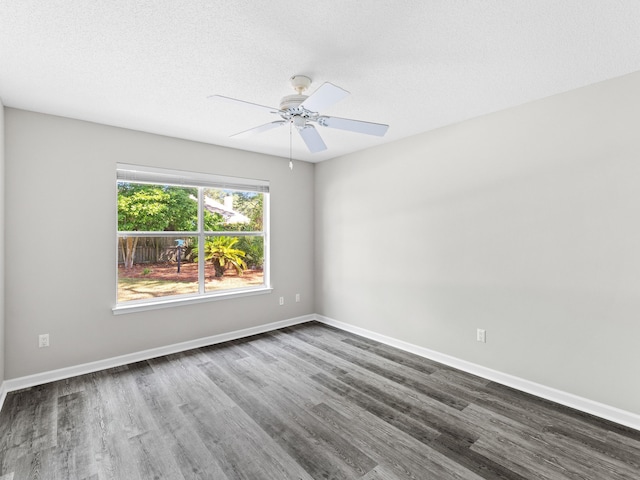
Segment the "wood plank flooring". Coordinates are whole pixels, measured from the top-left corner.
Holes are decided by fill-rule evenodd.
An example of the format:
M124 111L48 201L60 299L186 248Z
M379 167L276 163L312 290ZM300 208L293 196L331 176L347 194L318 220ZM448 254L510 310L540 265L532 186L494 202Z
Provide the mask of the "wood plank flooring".
M90 374L10 393L0 414L0 480L46 479L83 480L114 479L251 479L352 479L375 480L408 479L592 479L613 480L640 479L640 432L566 408L349 333L313 322L261 335Z

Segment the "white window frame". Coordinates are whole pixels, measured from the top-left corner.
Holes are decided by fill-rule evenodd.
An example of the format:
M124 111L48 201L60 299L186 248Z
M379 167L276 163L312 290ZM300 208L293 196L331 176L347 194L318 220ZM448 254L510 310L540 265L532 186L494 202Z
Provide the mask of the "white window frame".
M116 225L115 246L116 260L115 264L116 302L112 309L113 314L119 314L164 308L181 305L198 303L270 293L272 289L270 281L269 181L217 175L118 163L116 169ZM198 256L198 278L199 292L197 293L130 301L118 303L117 299L118 283L118 260L119 238L125 233L117 230L117 184L122 181L129 181L133 183L140 183L198 188L198 208L197 231L179 232L156 231L134 232L137 237L196 237L199 245L204 245L206 237L219 236L263 236L264 243L263 285L259 286L209 292L205 292L205 262L204 255ZM214 188L226 190L261 192L263 196L263 228L262 232L248 231L204 231L204 199L202 193L202 188Z

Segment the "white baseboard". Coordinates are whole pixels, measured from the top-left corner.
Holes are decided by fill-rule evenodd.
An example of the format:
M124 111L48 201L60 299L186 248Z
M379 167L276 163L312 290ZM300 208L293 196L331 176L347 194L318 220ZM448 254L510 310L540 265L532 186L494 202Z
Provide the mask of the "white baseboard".
M388 345L432 360L530 394L634 429L640 430L640 415L636 414L543 385L491 369L451 356L361 328L320 315L315 315L315 319L320 322Z
M123 365L246 337L316 320L320 322L403 350L516 389L634 429L640 430L640 415L578 396L488 368L435 351L320 315L312 314L258 326L133 353L79 365L7 380L0 384L0 411L9 392Z
M4 404L4 402L6 398L7 393L6 382L3 381L0 385L0 410L1 410Z
M215 344L259 334L302 323L316 319L314 314L303 316L249 328L234 331L161 347L151 349L79 365L12 379L3 381L0 391L1 397L0 410L6 393L30 387L123 365Z

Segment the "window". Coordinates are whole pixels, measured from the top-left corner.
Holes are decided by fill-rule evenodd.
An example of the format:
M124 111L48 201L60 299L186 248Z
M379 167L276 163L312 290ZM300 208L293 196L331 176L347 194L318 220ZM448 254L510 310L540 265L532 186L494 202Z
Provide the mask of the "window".
M114 312L158 307L179 302L208 300L235 295L269 292L268 235L268 181L254 180L117 164L117 300Z

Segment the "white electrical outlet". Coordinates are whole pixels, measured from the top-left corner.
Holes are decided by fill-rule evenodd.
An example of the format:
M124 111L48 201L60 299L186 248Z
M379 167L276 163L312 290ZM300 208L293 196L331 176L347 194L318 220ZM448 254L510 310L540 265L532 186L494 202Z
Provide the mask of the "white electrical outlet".
M282 297L279 297L279 305L284 305L285 301L284 303L284 297L280 296Z
M49 334L40 334L38 338L38 342L39 348L48 347L49 347Z
M298 302L300 302L300 295L298 292L295 297L295 301Z
M483 329L477 329L477 341L479 342L486 343L486 331Z

